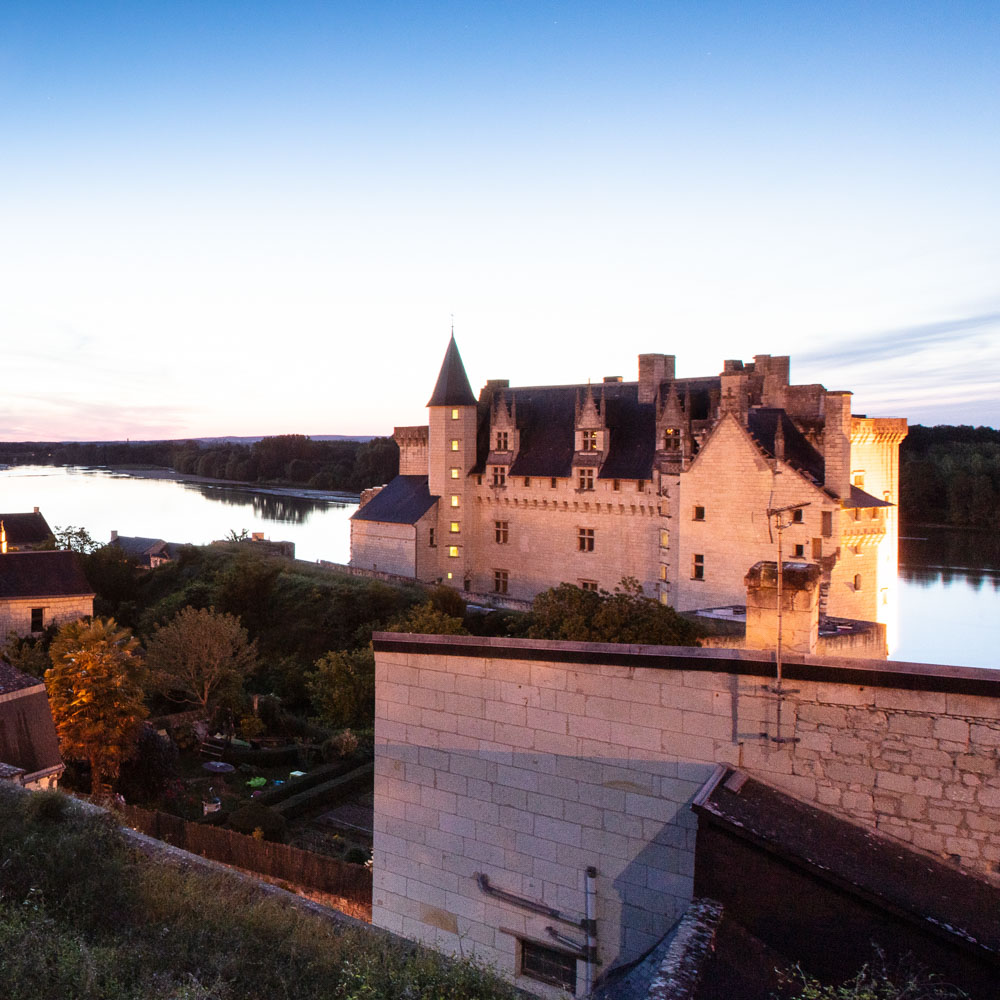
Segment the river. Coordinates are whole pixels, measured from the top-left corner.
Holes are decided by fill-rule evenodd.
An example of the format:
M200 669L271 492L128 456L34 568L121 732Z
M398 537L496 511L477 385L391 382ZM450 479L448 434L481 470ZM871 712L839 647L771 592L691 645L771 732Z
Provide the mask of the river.
M107 541L113 529L124 535L150 536L172 541L205 544L235 531L263 532L270 539L294 541L298 559L348 562L350 549L350 519L357 502L322 493L293 496L239 486L176 481L170 478L150 478L107 470L40 466L23 466L0 470L0 510L15 512L39 507L52 527L84 526L97 541ZM898 660L996 667L1000 662L1000 534L942 529L910 529L900 543L897 629L890 656Z

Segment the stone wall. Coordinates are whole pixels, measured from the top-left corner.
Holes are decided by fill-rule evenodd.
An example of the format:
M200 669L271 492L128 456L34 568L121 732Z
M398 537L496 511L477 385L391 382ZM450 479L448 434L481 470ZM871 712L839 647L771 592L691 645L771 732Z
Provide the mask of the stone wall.
M0 634L5 636L12 631L21 636L31 635L31 609L43 608L43 622L45 627L54 624L59 625L93 614L93 595L84 596L46 597L1 600L0 605Z
M594 864L598 871L598 949L603 968L638 957L675 922L691 895L696 823L688 805L717 762L734 764L775 787L992 879L1000 862L1000 679L989 670L890 663L833 663L818 657L795 657L785 665L785 697L774 694L771 658L756 652L382 634L375 636L377 682L374 889L374 923L449 951L475 952L510 976L516 973L520 940L549 942L551 920L482 893L474 875L485 873L493 885L579 917L584 913L584 870ZM556 993L522 976L517 982L539 993Z
M416 574L416 553L415 530L414 525L361 520L353 520L351 524L351 562L361 569L376 570L393 575L413 579ZM362 558L361 552L365 563L357 565L354 560Z

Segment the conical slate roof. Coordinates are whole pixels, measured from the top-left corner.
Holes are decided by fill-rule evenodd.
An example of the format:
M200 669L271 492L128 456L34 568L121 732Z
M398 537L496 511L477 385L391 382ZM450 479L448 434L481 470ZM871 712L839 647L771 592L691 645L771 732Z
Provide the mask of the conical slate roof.
M476 405L476 399L473 393L453 335L452 334L432 396L427 406L459 406Z

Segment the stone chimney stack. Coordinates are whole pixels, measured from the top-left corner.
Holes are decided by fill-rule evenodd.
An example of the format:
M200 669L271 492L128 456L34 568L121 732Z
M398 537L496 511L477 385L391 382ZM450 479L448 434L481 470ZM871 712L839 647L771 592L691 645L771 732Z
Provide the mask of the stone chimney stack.
M675 356L659 354L642 354L638 356L639 368L639 378L638 401L642 403L654 403L659 386L664 381L672 381L675 377Z
M110 541L115 542L118 538L118 530L111 530L111 536ZM37 512L37 507L36 510Z
M848 499L850 491L851 454L851 399L852 393L844 391L827 391L824 400L824 427L822 440L825 466L824 484L826 488L842 499Z
M782 649L788 653L810 654L815 652L818 640L820 567L814 563L785 562L782 584ZM777 570L775 561L761 561L752 566L744 579L746 587L746 629L745 648L774 650L777 640Z

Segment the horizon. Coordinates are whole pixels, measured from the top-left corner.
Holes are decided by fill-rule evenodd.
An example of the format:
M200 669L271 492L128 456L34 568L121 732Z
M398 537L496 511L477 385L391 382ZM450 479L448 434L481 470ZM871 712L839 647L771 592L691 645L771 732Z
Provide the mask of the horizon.
M171 3L167 5L12 1L0 8L0 120L6 139L0 174L2 321L8 336L0 439L14 441L163 440L290 433L326 425L345 435L390 435L393 426L420 423L453 325L472 385L507 377L513 385L586 383L613 372L633 381L639 353L676 354L679 377L718 373L724 359L790 354L792 382L852 390L854 410L929 425L1000 426L1000 133L999 8L989 3L846 3L835 8L717 2L691 8L597 3L377 5Z

